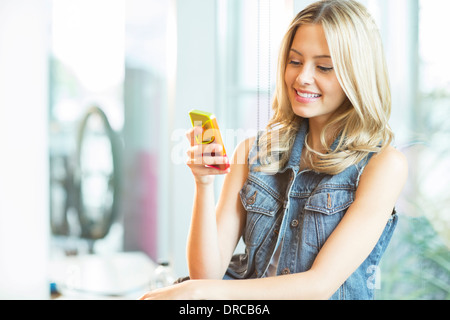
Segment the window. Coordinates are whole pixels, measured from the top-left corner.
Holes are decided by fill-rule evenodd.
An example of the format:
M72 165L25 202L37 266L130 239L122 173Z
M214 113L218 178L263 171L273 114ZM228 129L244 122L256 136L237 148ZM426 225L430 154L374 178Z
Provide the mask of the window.
M219 116L224 119L225 127L235 133L225 137L228 148L232 149L241 141L250 136L255 136L257 130L263 130L272 115L271 104L275 86L279 46L293 16L293 0L280 1L262 0L251 0L247 1L233 0L218 0L218 23L219 51L218 94Z
M450 299L450 215L448 210L450 199L447 184L449 179L448 170L450 163L450 148L448 142L450 138L450 128L448 124L450 99L450 70L446 62L450 53L450 45L440 37L442 30L449 30L450 24L444 13L450 9L450 3L439 0L426 1L415 1L416 7L411 16L411 24L417 27L417 40L411 47L416 49L414 53L418 60L409 61L410 74L417 74L413 81L403 80L411 85L409 89L416 102L404 109L407 113L402 117L411 119L407 143L403 144L403 152L407 155L410 166L410 176L404 192L399 202L400 223L381 267L381 285L378 298L395 299ZM410 29L414 35L414 29Z

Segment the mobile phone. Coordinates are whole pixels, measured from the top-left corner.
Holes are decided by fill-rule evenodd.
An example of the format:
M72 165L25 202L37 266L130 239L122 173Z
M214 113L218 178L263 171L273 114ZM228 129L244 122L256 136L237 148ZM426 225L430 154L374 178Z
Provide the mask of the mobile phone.
M193 109L189 113L191 121L193 127L200 126L203 128L202 133L194 137L198 144L208 144L215 143L221 145L223 152L217 155L226 157L227 156L224 144L221 135L216 116L212 113L207 112ZM212 166L206 166L221 170L225 170L229 168L231 164L225 163ZM218 154L212 154L214 156Z

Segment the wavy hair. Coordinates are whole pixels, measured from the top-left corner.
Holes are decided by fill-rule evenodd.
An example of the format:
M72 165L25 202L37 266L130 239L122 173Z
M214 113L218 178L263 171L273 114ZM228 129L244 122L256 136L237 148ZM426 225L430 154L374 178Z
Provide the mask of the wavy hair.
M316 152L305 142L310 155L315 154L315 160L311 155L309 160L313 171L334 175L359 162L372 152L379 152L392 143L394 135L388 123L391 112L391 96L389 80L381 37L377 26L365 7L355 0L323 0L311 4L298 14L292 22L282 42L279 57L276 89L272 107L275 113L259 139L257 156L261 164L257 170L274 174L287 164L296 135L302 122L306 120L293 113L284 77L290 50L297 30L302 24L320 24L324 30L334 66L337 78L347 98L337 114L325 125L321 134L321 141L326 153ZM338 147L332 151L326 141L327 135L332 134L336 129L340 133Z

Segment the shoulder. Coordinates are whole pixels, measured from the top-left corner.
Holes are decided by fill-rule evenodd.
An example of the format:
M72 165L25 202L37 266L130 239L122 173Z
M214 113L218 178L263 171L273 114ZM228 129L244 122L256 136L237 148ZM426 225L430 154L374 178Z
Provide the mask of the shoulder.
M359 187L358 186L359 191L370 191L370 193L374 194L378 192L383 193L389 193L397 195L401 192L406 182L408 174L408 163L406 157L399 151L393 147L389 146L371 158L364 171L361 177Z
M366 171L373 171L379 173L384 172L385 174L392 173L396 176L406 175L408 170L408 163L405 155L392 146L388 146L379 153L373 156L366 167Z

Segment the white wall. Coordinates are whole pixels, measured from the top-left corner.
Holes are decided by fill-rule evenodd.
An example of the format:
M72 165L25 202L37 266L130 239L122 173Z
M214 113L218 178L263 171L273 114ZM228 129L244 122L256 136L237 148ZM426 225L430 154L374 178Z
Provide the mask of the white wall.
M46 299L49 295L49 286L47 278L48 244L49 236L48 193L48 149L47 145L48 65L49 21L50 11L49 0L0 0L0 168L0 299Z

